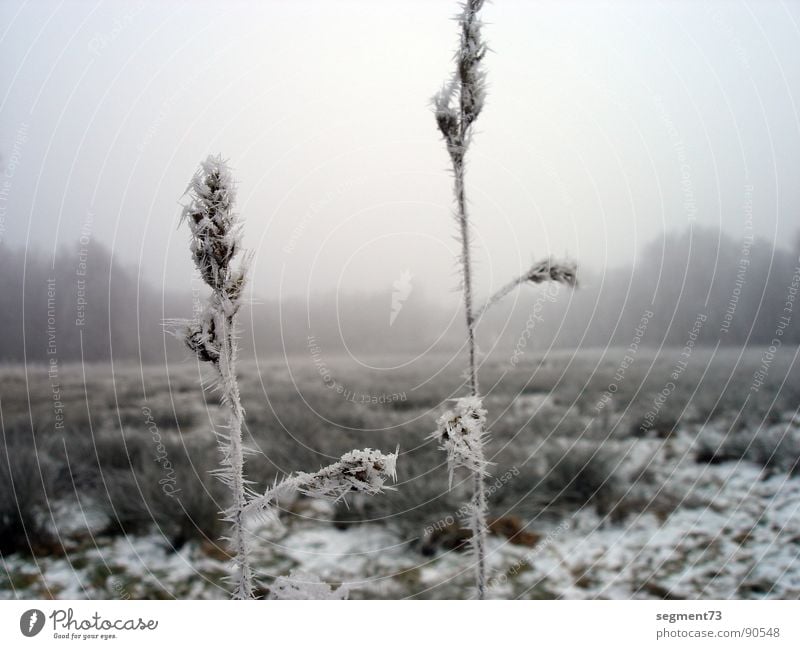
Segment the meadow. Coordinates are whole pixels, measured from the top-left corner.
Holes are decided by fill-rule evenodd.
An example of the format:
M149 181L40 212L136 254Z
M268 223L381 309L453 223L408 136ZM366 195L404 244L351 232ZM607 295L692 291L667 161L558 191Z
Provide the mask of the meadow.
M489 598L800 598L800 377L796 348L786 347L765 365L765 349L712 348L649 350L606 349L490 356L480 366L481 393L489 413ZM6 366L0 373L0 409L3 443L0 447L0 596L4 598L226 598L227 556L218 512L226 506L227 491L210 473L220 464L214 429L225 421L212 384L200 389L203 374L195 361L167 365L97 364ZM247 477L262 489L298 467L310 470L326 465L351 448L400 449L396 487L382 496L331 505L299 496L281 503L279 520L261 521L253 526L258 595L266 596L274 579L294 568L311 572L332 585L348 584L351 598L470 598L472 576L459 509L469 493L468 476L457 474L450 491L445 458L429 438L445 402L464 393L464 355L369 359L335 356L316 353L240 363L241 396L246 412Z

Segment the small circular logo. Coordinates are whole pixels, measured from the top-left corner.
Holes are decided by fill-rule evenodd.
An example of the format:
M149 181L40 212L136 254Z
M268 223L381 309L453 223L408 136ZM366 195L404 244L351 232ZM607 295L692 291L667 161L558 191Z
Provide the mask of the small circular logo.
M43 612L37 609L31 609L26 611L21 615L20 622L20 629L23 635L27 637L32 637L38 634L43 629L45 621L45 617Z

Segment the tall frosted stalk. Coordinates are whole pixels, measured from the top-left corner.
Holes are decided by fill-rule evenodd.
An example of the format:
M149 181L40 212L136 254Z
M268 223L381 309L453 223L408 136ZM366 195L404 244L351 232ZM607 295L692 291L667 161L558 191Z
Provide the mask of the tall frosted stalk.
M481 23L477 15L485 0L466 0L459 18L461 32L460 45L456 55L456 72L434 99L436 119L445 141L453 169L456 212L461 245L460 261L469 357L468 376L471 398L478 400L479 390L477 368L473 298L470 228L465 189L465 160L471 139L472 126L483 108L485 93L485 74L480 66L487 48L481 37ZM484 597L486 578L485 560L486 518L486 501L484 483L485 463L483 447L483 431L478 431L476 442L470 449L476 469L473 473L473 494L470 506L469 523L472 534L472 546L476 561L476 581L479 600ZM450 466L451 474L454 467L452 461Z
M226 434L218 433L222 455L221 469L214 472L231 490L231 505L222 512L231 529L228 539L232 549L234 568L232 595L234 599L251 599L254 594L246 521L253 514L277 516L277 497L297 491L313 497L340 501L352 492L375 496L384 490L386 481L395 479L395 466L399 452L386 454L370 449L349 451L333 464L313 473L298 472L275 484L261 495L254 491L245 477L242 432L244 417L236 371L236 321L246 277L246 263L234 270L232 263L240 249L241 227L239 216L233 211L235 188L228 166L220 156L210 156L204 161L191 181L187 192L189 199L182 216L191 230L191 252L200 275L212 291L203 313L183 327L180 334L199 360L214 365L222 402L228 409ZM305 596L346 597L347 589L339 588L332 594L315 576L304 591L301 583L288 588L286 580L273 584L271 595L284 598Z
M184 209L182 218L187 221L191 231L191 253L202 278L212 291L204 312L197 320L188 325L185 334L186 342L201 361L211 363L216 370L222 402L228 409L226 434L218 433L222 454L222 468L216 473L231 491L231 504L223 513L231 528L229 540L231 545L235 570L233 578L233 598L250 599L253 594L248 542L244 522L244 510L247 500L242 437L243 412L236 373L236 317L240 307L246 268L234 269L232 263L238 252L241 237L239 216L233 211L235 189L229 168L220 156L209 156L200 166L188 188L189 202Z
M451 486L453 472L461 466L472 472L473 492L466 521L472 533L471 544L475 557L477 597L483 599L486 593L486 522L487 504L484 479L488 471L484 448L486 441L486 413L479 392L475 331L477 323L485 312L522 283L539 284L548 281L560 282L571 286L576 286L576 267L574 263L547 258L536 263L527 271L504 286L487 300L479 310L474 308L469 220L465 190L465 165L474 123L483 108L485 99L485 73L481 65L487 49L481 34L482 24L478 16L485 0L465 0L459 18L460 42L456 57L456 71L433 100L437 124L443 136L452 165L457 219L461 244L460 265L467 332L469 361L468 372L470 396L459 399L454 408L447 411L437 420L437 429L432 435L447 454Z

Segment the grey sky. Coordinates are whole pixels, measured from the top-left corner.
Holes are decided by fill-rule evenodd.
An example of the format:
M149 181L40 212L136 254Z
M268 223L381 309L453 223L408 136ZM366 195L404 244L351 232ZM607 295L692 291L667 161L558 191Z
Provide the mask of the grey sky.
M255 252L254 289L264 295L388 289L406 268L432 295L455 285L448 162L427 102L450 71L457 35L452 1L119 2L4 2L0 6L0 152L5 171L0 230L3 243L48 248L77 240L91 213L90 234L153 281L179 286L190 273L185 231L176 229L180 195L200 158L219 151L229 158L240 180L240 210L247 219L246 244ZM500 284L536 256L566 253L599 268L629 260L640 245L666 229L696 224L722 226L736 238L744 234L746 186L752 185L755 232L784 244L796 233L800 211L800 6L795 2L496 2L486 8L490 101L479 122L468 174L481 291Z

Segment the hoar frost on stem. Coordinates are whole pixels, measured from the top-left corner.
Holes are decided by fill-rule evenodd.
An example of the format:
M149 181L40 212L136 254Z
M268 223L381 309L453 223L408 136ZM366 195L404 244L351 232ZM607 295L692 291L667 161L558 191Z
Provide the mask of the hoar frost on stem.
M281 498L297 491L310 497L335 501L344 500L350 493L364 493L368 495L376 495L387 489L394 489L385 485L387 481L396 479L396 463L399 450L394 453L384 454L380 451L367 448L362 450L353 450L343 455L340 460L313 473L297 472L278 482L263 494L250 499L245 509L246 513L257 512L272 515L276 504Z
M488 310L518 286L526 283L539 284L550 281L562 283L573 288L577 288L577 267L575 262L571 260L560 260L552 258L547 258L534 263L528 271L507 283L492 295L476 314L475 319L477 320Z
M457 400L455 408L447 411L437 420L437 429L432 436L447 454L451 486L453 473L459 467L467 468L473 475L473 493L469 506L469 524L472 534L471 545L476 557L476 581L478 598L483 600L486 590L486 517L487 505L484 481L488 469L484 449L486 441L486 413L479 395L475 330L478 319L490 308L519 285L529 282L535 284L553 281L576 287L576 267L574 262L549 258L535 263L530 269L501 288L478 311L474 309L469 219L464 184L466 155L471 142L472 126L484 107L486 95L486 76L481 63L488 49L481 32L482 23L478 16L485 0L465 0L458 20L460 27L460 42L456 57L456 71L433 100L436 122L445 142L453 170L456 213L461 245L460 264L467 330L469 359L468 370L470 396Z
M282 499L299 492L310 497L334 501L346 501L346 496L352 493L375 495L393 487L386 486L387 481L396 479L396 463L400 448L394 453L386 454L368 448L363 450L353 450L342 456L340 460L313 473L297 472L276 483L262 495L253 495L245 509L245 514L277 520L277 503ZM335 589L326 584L313 574L292 572L289 577L279 577L270 587L269 599L347 599L349 593L347 587L343 585Z
M437 420L437 430L429 436L438 442L440 449L447 453L449 476L449 485L452 489L453 472L456 468L463 467L476 474L486 476L487 462L482 451L487 435L485 428L487 412L479 397L470 396L455 400L455 407L444 412Z
M468 342L469 365L468 373L471 396L480 404L476 362L475 321L473 310L472 272L469 223L464 183L466 154L471 140L472 126L483 108L485 99L485 73L481 67L487 48L481 34L482 23L477 16L485 0L465 0L458 20L461 28L460 43L456 56L456 72L433 100L436 120L443 137L451 160L454 177L454 191L461 246L460 262ZM486 500L484 483L485 463L483 446L484 436L482 431L472 439L471 454L480 470L469 467L473 472L473 497L471 503L470 528L472 532L472 545L476 558L476 580L479 598L483 598L485 591ZM448 451L449 468L451 475L456 467L453 463L459 456ZM479 424L482 428L485 418Z
M241 236L239 216L233 211L235 188L228 164L219 156L209 156L200 166L190 183L186 193L190 200L184 207L181 220L188 223L191 234L191 250L194 262L203 280L213 290L204 311L195 321L187 324L183 332L185 342L201 361L210 363L215 368L222 402L228 409L227 432L217 432L222 453L221 468L215 473L230 488L232 499L230 506L222 513L231 527L231 534L228 540L231 544L235 573L233 577L233 597L237 599L252 598L253 594L248 542L244 522L247 482L244 475L244 450L241 431L244 417L236 374L237 347L235 334L236 316L240 308L246 273L246 264L235 270L231 264L239 251Z
M204 312L192 322L172 321L182 326L180 335L199 360L211 364L216 371L222 401L228 409L227 434L218 433L222 454L222 468L214 473L231 489L232 503L222 514L231 527L231 536L226 539L231 543L235 570L233 594L234 599L253 598L253 581L245 523L250 513L276 515L275 501L285 493L298 491L311 497L338 500L353 492L375 495L389 488L384 483L397 478L395 468L399 450L391 454L369 449L351 451L342 456L340 460L314 473L297 472L270 488L262 495L253 490L244 473L245 450L242 441L242 427L244 418L236 372L236 317L241 305L246 276L246 263L236 269L231 265L240 250L241 226L239 216L233 211L235 187L228 165L220 156L209 156L201 165L188 186L189 203L184 206L181 220L188 223L191 233L191 252L200 275L212 290ZM311 574L277 579L270 593L277 598L344 598L348 594L345 588L331 589Z
M466 524L473 533L470 540L471 549L476 556L481 557L483 549L479 544L483 537L479 534L475 534L475 530L485 529L486 525L487 502L483 483L484 477L488 475L487 468L488 464L483 450L487 439L486 424L487 412L478 396L470 396L455 400L455 407L446 411L437 419L437 430L429 436L437 441L440 449L446 452L449 472L449 485L452 489L453 474L456 468L465 468L471 472L475 481L480 481L480 488L473 489L473 496L466 509ZM480 586L485 583L478 574L479 597L483 596L484 588Z

